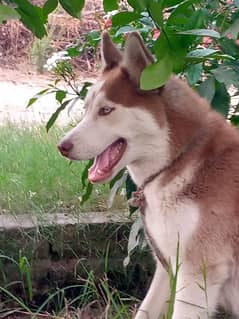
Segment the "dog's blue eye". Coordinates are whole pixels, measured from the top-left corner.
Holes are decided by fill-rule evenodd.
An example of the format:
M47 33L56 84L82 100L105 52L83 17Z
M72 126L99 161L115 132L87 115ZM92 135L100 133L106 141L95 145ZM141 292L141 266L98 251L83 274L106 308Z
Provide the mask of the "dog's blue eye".
M111 113L115 108L107 107L102 107L101 109L100 107L98 114L101 116L107 115Z

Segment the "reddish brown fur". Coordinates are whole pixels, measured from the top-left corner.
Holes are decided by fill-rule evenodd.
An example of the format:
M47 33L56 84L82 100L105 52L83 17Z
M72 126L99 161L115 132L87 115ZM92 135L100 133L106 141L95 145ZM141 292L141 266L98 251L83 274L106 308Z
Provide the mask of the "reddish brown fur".
M140 159L141 145L135 138L136 147L131 149L132 154L135 152L139 159L126 163L131 174L138 186L144 185L143 189L146 201L144 219L147 232L157 257L161 251L174 261L174 245L179 237L180 251L180 268L177 286L177 295L185 304L176 299L173 319L199 318L202 310L203 318L208 318L207 301L211 304L210 312L215 310L218 302L239 314L238 292L239 286L238 264L239 256L239 134L223 117L212 110L207 102L198 95L182 81L173 76L160 90L145 92L139 91L140 74L153 60L137 33L131 33L127 39L124 53L119 52L112 42L108 34L103 34L103 48L104 64L103 80L95 90L103 90L107 99L126 108L140 108L151 114L158 126L148 117L149 122L140 122L137 116L138 129L142 129L142 135L153 127L151 137L139 140L145 142L145 148L148 152L147 157ZM152 285L136 316L137 319L147 318L154 319L159 317L169 299L169 284L167 275L158 262ZM198 287L198 283L202 284L202 262L206 267L206 275L208 300L204 300L204 294ZM77 141L81 124L69 134L67 138ZM152 136L152 148L147 148L147 143ZM88 96L87 103L90 107L93 95ZM97 104L98 109L106 101L101 99ZM195 305L199 305L201 309L195 309ZM132 116L134 112L127 112ZM147 179L152 180L146 184Z
M103 88L108 99L127 107L138 107L147 109L154 117L160 126L164 125L166 119L170 130L171 158L172 164L164 174L164 183L167 184L191 162L196 161L199 166L192 183L178 196L192 199L198 203L201 213L200 229L194 236L198 246L202 245L201 249L207 256L211 255L211 260L215 261L214 253L207 254L207 248L211 247L212 241L221 242L216 247L215 255L219 255L218 247L228 252L229 247L235 247L235 254L238 254L239 236L239 138L238 133L222 116L211 110L207 102L199 96L181 80L172 77L160 92L139 92L129 80L126 72L120 68L115 68L105 74L106 81ZM193 246L194 240L188 250L188 256L196 265L200 264ZM217 222L220 217L221 223Z

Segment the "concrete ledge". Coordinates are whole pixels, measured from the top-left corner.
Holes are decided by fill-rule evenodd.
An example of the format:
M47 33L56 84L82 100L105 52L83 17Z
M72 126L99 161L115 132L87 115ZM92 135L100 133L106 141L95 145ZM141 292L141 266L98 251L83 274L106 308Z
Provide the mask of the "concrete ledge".
M15 215L0 215L0 231L4 231L12 229L16 229L20 228L25 229L29 229L42 226L50 226L55 225L61 226L83 224L94 224L117 223L128 223L133 221L129 218L127 213L123 213L119 211L117 212L93 212L81 213L77 216L64 213L47 214L36 216L32 216L29 214Z

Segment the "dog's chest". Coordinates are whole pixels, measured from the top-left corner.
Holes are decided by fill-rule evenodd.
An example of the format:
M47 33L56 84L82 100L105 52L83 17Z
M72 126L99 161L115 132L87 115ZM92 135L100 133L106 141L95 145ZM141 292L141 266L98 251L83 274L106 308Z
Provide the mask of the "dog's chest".
M186 198L178 198L177 194L184 185L184 179L181 183L179 179L178 181L173 181L168 185L161 188L158 181L153 182L145 189L145 195L147 204L144 219L146 230L149 236L157 247L163 254L167 260L176 256L177 248L177 244L179 240L180 254L181 256L183 254L192 235L196 230L199 220L199 207L193 202Z

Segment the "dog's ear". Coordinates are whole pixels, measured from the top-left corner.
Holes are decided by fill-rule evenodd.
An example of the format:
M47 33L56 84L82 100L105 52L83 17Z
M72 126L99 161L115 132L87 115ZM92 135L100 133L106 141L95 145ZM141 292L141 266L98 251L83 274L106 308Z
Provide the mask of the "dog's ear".
M111 39L111 38L108 33L109 32L103 32L101 42L101 57L102 61L103 71L112 69L113 68L116 66L118 66L122 59L122 55L120 51L114 44Z
M154 58L153 57L146 47L140 35L136 32L131 32L128 36L128 37L126 41L124 54L123 61L123 66L125 67L129 74L130 78L139 89L140 86L140 77L142 72L145 67L154 62Z

